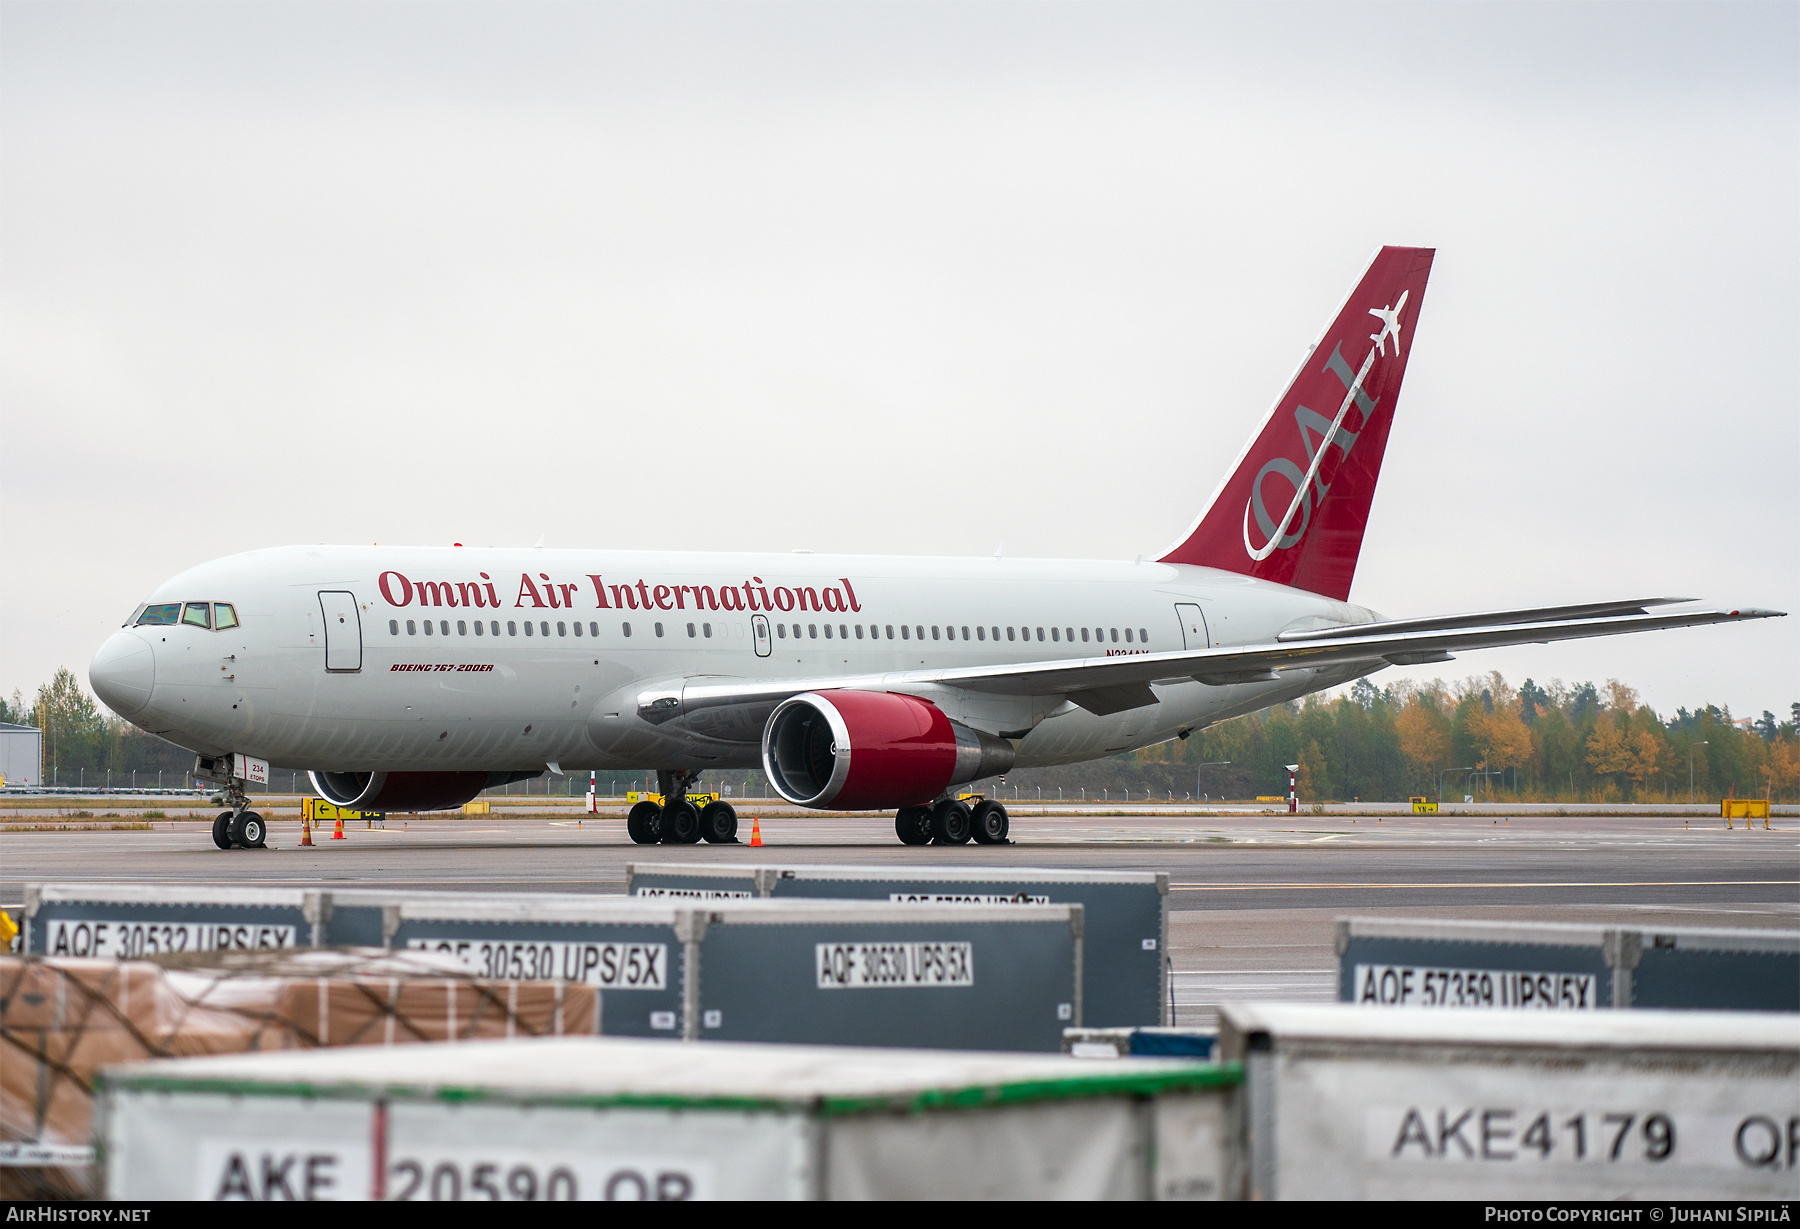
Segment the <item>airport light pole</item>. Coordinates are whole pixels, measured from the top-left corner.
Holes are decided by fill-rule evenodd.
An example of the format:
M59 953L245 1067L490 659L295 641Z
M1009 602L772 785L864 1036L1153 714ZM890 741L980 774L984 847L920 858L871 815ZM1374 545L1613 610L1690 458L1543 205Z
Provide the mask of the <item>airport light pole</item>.
M1441 769L1438 775L1438 804L1441 811L1443 777L1445 773L1453 771L1473 771L1474 766L1465 766L1463 767L1448 767Z
M1699 742L1690 744L1690 806L1694 801L1694 746L1709 745L1709 741L1703 740Z
M1201 792L1200 787L1201 783L1202 771L1205 767L1212 766L1225 766L1230 764L1230 761L1212 761L1210 762L1203 762L1197 765L1196 792Z

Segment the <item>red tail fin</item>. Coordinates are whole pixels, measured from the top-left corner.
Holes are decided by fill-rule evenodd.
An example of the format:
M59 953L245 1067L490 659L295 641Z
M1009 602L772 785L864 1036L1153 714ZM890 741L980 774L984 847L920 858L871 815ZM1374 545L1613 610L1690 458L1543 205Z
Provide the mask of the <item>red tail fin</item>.
M1347 600L1388 436L1435 250L1385 246L1381 248L1184 541L1163 556L1163 561L1219 568Z

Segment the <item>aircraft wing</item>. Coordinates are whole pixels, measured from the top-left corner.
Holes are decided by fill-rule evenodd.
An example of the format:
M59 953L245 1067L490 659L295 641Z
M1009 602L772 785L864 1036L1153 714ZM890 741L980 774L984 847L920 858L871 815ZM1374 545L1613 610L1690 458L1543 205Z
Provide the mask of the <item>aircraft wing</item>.
M1783 616L1785 612L1748 608L1705 607L1650 611L1681 600L1660 598L1399 620L1285 632L1267 642L1196 650L829 677L764 680L693 678L639 695L638 715L657 724L710 710L735 710L735 724L743 733L783 699L806 691L836 688L896 690L929 684L1007 695L1060 696L1099 716L1156 703L1150 684L1194 680L1213 685L1278 681L1285 671L1354 663L1419 664L1451 660L1455 651L1595 637Z

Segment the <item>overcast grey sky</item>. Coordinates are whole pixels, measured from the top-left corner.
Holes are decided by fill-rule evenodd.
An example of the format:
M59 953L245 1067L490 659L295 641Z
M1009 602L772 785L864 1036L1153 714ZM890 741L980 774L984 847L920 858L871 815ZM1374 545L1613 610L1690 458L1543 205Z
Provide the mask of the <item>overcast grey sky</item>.
M1439 249L1352 599L1396 615L1669 593L1800 611L1794 483L1800 452L1800 8L1795 5L435 4L0 3L0 578L0 690L32 689L62 663L81 672L106 633L163 578L200 561L256 546L315 541L746 549L1112 557L1159 553L1186 527L1375 245ZM1749 625L1485 653L1412 672L1627 680L1663 711L1710 700L1750 714L1800 700L1800 617Z

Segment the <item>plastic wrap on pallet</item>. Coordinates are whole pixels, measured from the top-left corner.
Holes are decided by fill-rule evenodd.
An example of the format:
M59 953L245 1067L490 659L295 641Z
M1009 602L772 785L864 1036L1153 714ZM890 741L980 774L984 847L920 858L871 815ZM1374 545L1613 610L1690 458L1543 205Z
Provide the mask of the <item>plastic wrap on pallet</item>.
M0 957L0 1141L79 1148L91 1143L93 1076L105 1066L153 1058L357 1045L393 1045L454 1040L592 1034L599 1028L600 998L592 987L562 983L499 981L471 978L450 960L417 954L353 950L210 954L185 958L179 967L132 960ZM81 1197L91 1177L77 1169L41 1168L24 1163L0 1167L0 1198Z

